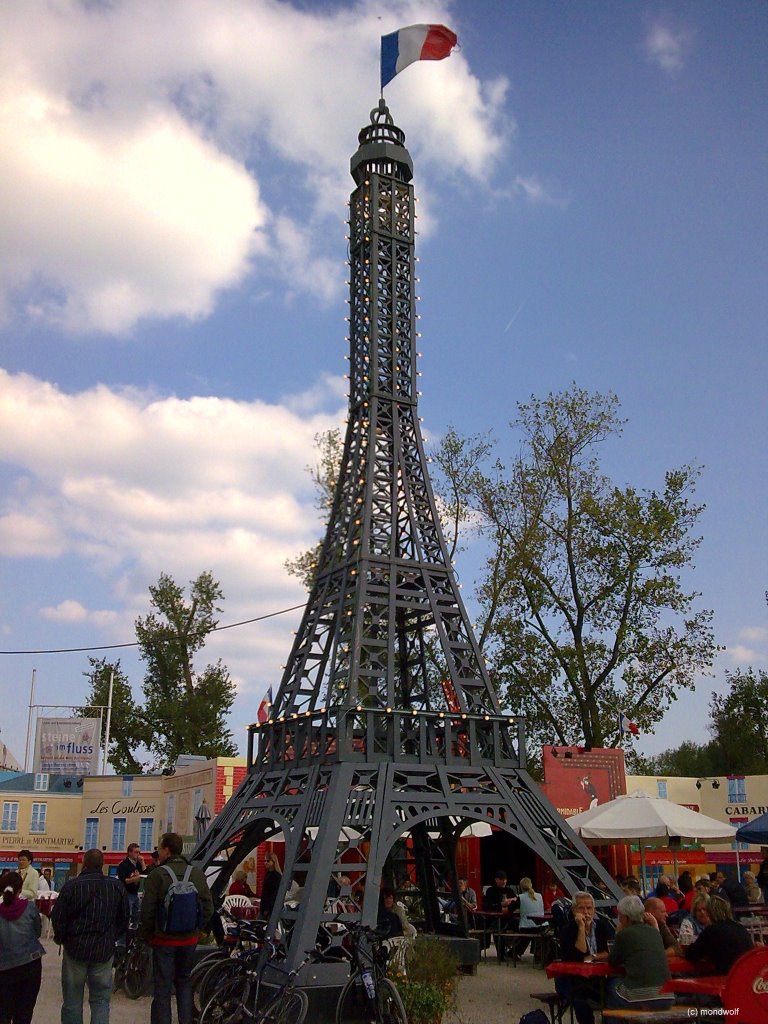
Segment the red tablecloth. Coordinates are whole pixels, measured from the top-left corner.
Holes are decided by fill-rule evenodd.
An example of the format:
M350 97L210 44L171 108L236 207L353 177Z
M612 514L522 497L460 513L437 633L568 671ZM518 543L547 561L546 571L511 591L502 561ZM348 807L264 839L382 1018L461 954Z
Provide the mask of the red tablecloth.
M45 897L39 897L36 901L36 905L39 913L47 917L50 917L51 911L55 902L55 898Z
M605 961L576 962L560 961L552 961L546 968L546 973L549 978L560 976L572 976L586 978L603 978L616 975L620 975L624 973L621 969L612 967Z

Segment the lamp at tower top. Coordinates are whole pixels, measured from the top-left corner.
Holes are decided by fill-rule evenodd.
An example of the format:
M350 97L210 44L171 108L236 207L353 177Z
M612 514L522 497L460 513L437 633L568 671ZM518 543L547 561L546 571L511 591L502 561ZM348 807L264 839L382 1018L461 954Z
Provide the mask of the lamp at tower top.
M369 173L377 173L391 175L407 183L413 178L413 162L405 146L405 133L395 125L384 100L380 98L378 106L371 111L370 117L371 123L361 130L358 137L359 147L350 162L350 172L357 185L361 185Z

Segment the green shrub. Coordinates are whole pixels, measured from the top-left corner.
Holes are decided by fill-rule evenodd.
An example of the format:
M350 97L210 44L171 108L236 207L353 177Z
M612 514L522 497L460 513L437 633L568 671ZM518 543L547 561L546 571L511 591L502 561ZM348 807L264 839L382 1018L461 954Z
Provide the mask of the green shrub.
M402 997L410 1024L437 1024L448 1010L455 1009L459 959L448 944L432 937L421 935L416 938L408 955L406 979L398 981L398 988Z
M447 1010L451 1008L453 997L447 995L430 983L406 981L399 983L398 987L406 1012L409 1024L438 1024Z

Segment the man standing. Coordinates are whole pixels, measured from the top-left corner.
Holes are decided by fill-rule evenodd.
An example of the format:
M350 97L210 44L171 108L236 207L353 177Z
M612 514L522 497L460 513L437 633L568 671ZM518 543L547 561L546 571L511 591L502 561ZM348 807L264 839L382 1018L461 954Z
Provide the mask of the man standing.
M39 878L39 874L36 869L32 866L32 853L28 850L23 850L17 855L18 871L22 878L23 884L21 896L29 901L34 903L38 897Z
M92 1024L108 1024L112 986L112 966L116 938L124 933L128 916L127 894L120 881L103 875L103 853L96 848L84 853L82 874L65 882L51 913L55 941L63 947L61 1024L82 1024L84 991L87 980Z
M190 975L200 931L198 927L182 932L170 931L169 922L163 923L161 912L165 907L165 899L169 889L176 881L183 881L189 867L188 861L182 856L183 842L181 836L175 833L166 833L161 837L158 849L159 866L146 876L140 920L140 937L153 946L153 998L151 1010L151 1024L171 1024L171 992L175 985L178 1024L193 1024L193 1001ZM213 913L213 900L204 876L199 869L193 867L189 870L188 881L194 884L200 905L200 920L207 924Z
M128 846L126 858L117 866L117 877L125 887L128 898L129 914L129 930L134 931L138 926L140 901L139 896L139 884L144 867L140 854L140 848L138 844L133 843Z

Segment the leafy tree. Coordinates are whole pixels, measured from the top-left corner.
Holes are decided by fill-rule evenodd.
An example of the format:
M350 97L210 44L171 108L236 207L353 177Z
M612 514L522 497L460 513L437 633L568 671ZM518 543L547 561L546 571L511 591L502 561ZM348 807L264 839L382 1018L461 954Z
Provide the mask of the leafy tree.
M200 754L210 757L235 755L237 750L232 733L226 726L226 718L234 702L235 690L227 668L219 661L198 673L193 666L193 657L204 645L206 637L217 625L218 602L224 599L219 584L207 570L190 583L189 599L185 598L183 589L168 574L161 574L157 584L149 587L153 612L136 620L136 633L143 659L147 666L143 687L145 699L144 715L152 730L147 745L154 758L154 768L171 768L181 753Z
M112 710L110 722L110 738L107 760L117 774L140 774L144 767L135 755L137 748L147 745L151 733L141 708L135 700L127 677L118 660L111 664L104 658L99 659L90 657L90 671L84 674L89 681L88 705L77 712L82 718L102 716L102 728L101 741L102 749L106 739L107 715L105 710L109 703L110 677L112 675Z
M616 396L587 392L573 384L565 392L519 404L515 426L521 434L521 451L506 464L499 460L487 468L483 438L460 439L452 430L436 457L443 474L442 491L459 522L475 525L491 551L477 589L482 611L479 639L505 705L527 717L527 731L534 742L583 743L592 746L619 744L618 713L621 709L646 733L661 720L679 688L693 688L695 674L710 668L715 650L710 611L694 609L698 593L685 591L680 574L689 567L700 540L690 534L704 508L691 502L699 470L688 465L667 472L661 490L643 490L615 485L601 470L597 446L622 433Z
M711 731L714 744L718 752L718 771L710 774L764 774L768 760L768 737L765 724L768 719L768 672L749 669L726 673L730 691L724 695L713 693L710 705Z
M318 459L316 465L306 467L316 488L316 506L323 514L324 521L330 517L343 450L343 444L339 428L333 428L315 435L315 445L318 452ZM302 580L308 590L313 583L323 541L321 538L314 547L298 555L295 559L287 560L284 564L288 572Z
M692 741L684 741L679 747L668 749L648 761L646 774L680 777L706 778L720 774L720 754L715 743L711 741L702 744Z

